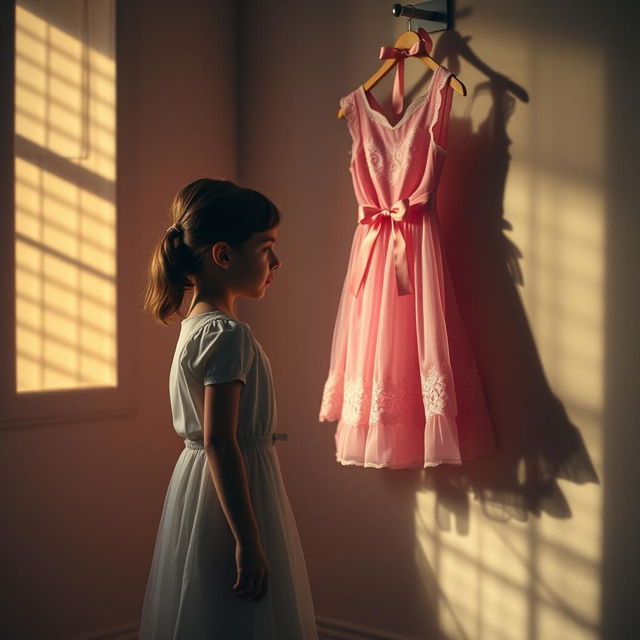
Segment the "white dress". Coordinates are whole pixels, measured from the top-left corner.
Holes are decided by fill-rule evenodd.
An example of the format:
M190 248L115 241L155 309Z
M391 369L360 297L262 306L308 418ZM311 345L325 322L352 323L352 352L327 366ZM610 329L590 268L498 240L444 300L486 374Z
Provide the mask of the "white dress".
M269 360L248 325L215 310L183 320L170 373L170 394L174 428L185 441L185 447L178 459L168 487L158 531L141 616L139 640L316 640L318 636L306 565L297 528L283 481L275 446L276 406ZM265 551L270 565L270 583L266 595L257 603L239 597L231 588L236 583L235 541L219 501L202 445L204 385L227 382L236 379L243 381L236 438L244 457L250 494Z

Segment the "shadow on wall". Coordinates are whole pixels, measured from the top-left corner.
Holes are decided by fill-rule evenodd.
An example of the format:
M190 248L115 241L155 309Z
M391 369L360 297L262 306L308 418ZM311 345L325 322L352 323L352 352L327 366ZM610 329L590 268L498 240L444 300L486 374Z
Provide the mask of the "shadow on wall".
M555 518L570 518L571 510L556 480L560 478L580 483L599 481L577 428L570 421L562 404L549 387L522 302L517 291L517 285L525 286L519 264L522 253L504 232L512 227L504 217L503 199L510 158L507 125L517 100L528 102L529 98L525 90L479 63L490 79L476 86L468 98L467 113L471 110L475 99L484 93L491 97L491 109L476 132L471 130L471 118L450 119L450 146L463 151L456 158L455 186L444 175L439 208L442 235L455 285L458 303L476 354L497 436L499 451L497 455L466 464L460 469L441 466L429 473L425 483L436 490L441 503L456 515L456 526L459 532L467 532L468 490L481 501L486 517L500 521L512 518L525 522L529 512L539 516L542 511ZM453 57L448 48L473 61L476 57L456 32L447 32L438 42L444 50L433 56L439 60Z
M563 591L563 581L555 578L578 564L574 575L586 578L588 607L592 610L598 606L597 557L593 557L590 546L563 539L572 531L562 525L543 525L539 520L542 513L554 520L572 520L574 513L558 480L579 484L600 483L582 437L548 383L517 286L528 287L533 310L549 306L548 317L560 323L566 311L558 297L563 290L552 285L551 297L536 283L524 283L519 261L523 253L505 233L512 227L504 217L505 186L510 163L507 125L518 101L529 102L527 92L479 61L459 34L448 31L438 42L437 60L449 60L455 73L459 55L475 64L488 78L469 95L464 117L450 120L449 146L461 151L456 158L455 180L444 172L439 201L441 231L462 315L475 351L497 437L499 454L457 467L442 466L423 473L416 499L416 556L427 596L437 605L432 637L469 637L471 621L506 638L535 637L551 618L554 632L566 625L581 637L597 637L599 614L585 615ZM546 205L528 190L526 238L547 243L549 251L562 251L571 240L559 236L559 228L538 222L538 213ZM573 273L559 257L540 252L533 256L535 274L544 266L552 268L552 275L570 286ZM487 98L490 105L486 116L475 132L469 115L477 98ZM563 358L567 334L557 340L556 358ZM469 529L474 506L479 508L476 531ZM590 295L597 300L598 282L592 282ZM439 535L452 530L470 539ZM570 526L584 527L583 517ZM580 579L566 583L577 589ZM602 362L584 363L600 369ZM424 519L426 508L433 511ZM470 494L478 501L472 506Z

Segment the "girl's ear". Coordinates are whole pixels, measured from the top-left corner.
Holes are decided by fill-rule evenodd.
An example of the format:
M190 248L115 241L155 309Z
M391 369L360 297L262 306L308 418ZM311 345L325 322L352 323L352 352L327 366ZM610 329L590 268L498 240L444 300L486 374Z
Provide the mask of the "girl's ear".
M211 248L211 256L214 264L224 269L228 269L230 265L229 264L229 248L227 244L223 242L216 242Z

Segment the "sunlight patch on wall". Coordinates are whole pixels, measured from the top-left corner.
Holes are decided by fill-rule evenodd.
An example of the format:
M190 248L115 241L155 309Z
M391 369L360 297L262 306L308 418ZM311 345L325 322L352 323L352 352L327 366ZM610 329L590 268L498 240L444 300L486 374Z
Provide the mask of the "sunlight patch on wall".
M515 521L499 522L488 519L476 501L471 503L469 530L468 534L440 530L430 515L440 508L432 491L419 494L416 512L416 529L418 533L416 563L426 585L434 572L440 591L437 596L440 628L447 638L472 638L476 640L530 640L560 637L572 640L598 640L599 608L599 539L582 535L582 523L592 518L591 505L584 504L577 508L572 519L559 521L545 515L525 523Z
M89 3L78 0L58 0L46 3L17 2L16 10L16 40L15 133L16 375L18 393L117 385L115 150L115 106L114 11L113 0L99 0Z
M518 215L510 216L514 226L514 239L522 248L524 255L524 269L529 272L523 292L523 301L536 334L537 346L554 382L563 385L571 397L594 409L602 406L603 400L602 376L591 374L598 371L603 363L603 343L601 339L604 322L602 290L604 278L603 245L604 223L602 193L597 184L575 184L562 175L538 173L531 188L535 189L536 209L535 216L521 221Z

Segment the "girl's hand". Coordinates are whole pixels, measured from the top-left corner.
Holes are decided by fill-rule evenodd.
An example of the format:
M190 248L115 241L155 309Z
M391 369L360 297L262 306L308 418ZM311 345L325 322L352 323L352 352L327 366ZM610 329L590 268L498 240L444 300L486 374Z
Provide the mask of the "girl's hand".
M270 567L264 550L260 542L256 542L244 544L236 543L236 554L237 580L235 584L232 588L241 597L247 597L249 602L253 601L257 602L262 598L267 591Z

